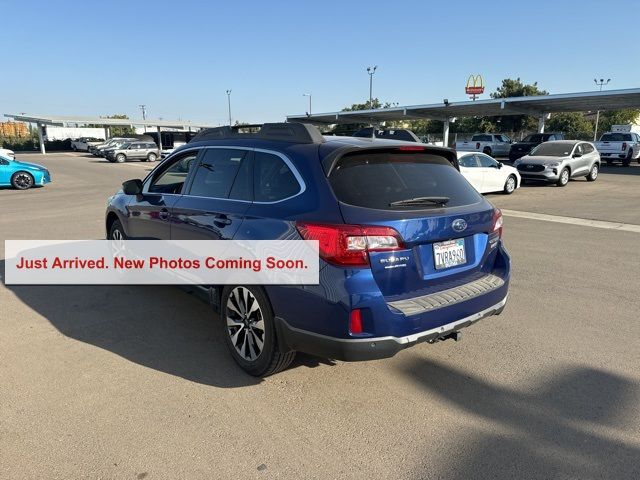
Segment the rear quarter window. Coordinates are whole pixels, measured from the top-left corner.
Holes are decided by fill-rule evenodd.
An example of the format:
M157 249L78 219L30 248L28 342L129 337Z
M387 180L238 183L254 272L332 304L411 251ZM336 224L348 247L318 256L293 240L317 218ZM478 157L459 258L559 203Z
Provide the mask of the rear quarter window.
M358 153L343 155L329 175L329 181L334 192L339 201L356 206L384 210L397 209L389 206L393 202L419 197L449 197L446 207L453 207L473 204L481 201L481 196L445 158L436 155L416 153L378 153L356 152ZM442 208L435 204L433 206L403 207L409 210Z

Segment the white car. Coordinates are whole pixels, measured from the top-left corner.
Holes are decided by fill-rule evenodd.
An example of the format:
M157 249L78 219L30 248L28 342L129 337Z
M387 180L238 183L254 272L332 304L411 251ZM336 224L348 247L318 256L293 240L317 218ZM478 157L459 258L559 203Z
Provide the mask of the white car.
M11 159L15 159L15 155L14 151L7 149L0 148L0 156L3 156Z
M457 152L460 169L461 173L478 192L483 193L498 192L502 191L506 194L512 194L515 190L521 186L521 177L517 169L507 166L487 155L482 153L464 152Z

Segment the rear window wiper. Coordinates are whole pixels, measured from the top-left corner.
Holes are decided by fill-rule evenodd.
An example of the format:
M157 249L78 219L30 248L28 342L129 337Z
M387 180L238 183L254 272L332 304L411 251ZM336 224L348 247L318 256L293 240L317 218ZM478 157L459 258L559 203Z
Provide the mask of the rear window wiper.
M391 202L388 206L415 206L429 204L442 205L446 205L450 201L450 197L440 196L433 196L429 197L418 197L402 200Z

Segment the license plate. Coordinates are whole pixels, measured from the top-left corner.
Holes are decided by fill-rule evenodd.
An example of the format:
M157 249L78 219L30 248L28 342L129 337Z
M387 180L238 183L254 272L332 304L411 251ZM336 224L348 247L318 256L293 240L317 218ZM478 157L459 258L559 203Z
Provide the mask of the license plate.
M464 239L454 239L449 241L434 243L433 246L435 265L436 270L462 265L466 263L466 256Z

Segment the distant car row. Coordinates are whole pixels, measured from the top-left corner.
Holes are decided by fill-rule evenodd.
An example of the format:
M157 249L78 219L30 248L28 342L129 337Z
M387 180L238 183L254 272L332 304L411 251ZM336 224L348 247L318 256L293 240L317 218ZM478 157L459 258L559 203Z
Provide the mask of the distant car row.
M495 134L489 133L473 135L470 140L465 140L454 143L453 148L458 151L479 152L495 157L508 157L510 161L515 161L531 152L536 147L545 142L566 140L562 133L552 132L554 133L539 133L529 135L519 142L512 142L510 138L503 134ZM601 136L600 141L591 144L599 153L602 159L608 163L620 162L625 166L629 166L632 160L637 160L640 164L640 134L633 131L631 125L614 125L611 132L605 133Z
M150 141L144 141L137 138L129 137L113 138L101 144L94 144L89 147L89 152L98 157L104 157L111 162L116 163L122 163L128 160L155 161L161 157L160 150L154 142Z

